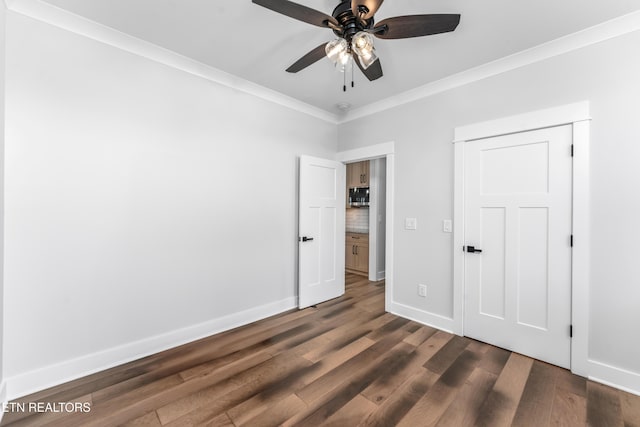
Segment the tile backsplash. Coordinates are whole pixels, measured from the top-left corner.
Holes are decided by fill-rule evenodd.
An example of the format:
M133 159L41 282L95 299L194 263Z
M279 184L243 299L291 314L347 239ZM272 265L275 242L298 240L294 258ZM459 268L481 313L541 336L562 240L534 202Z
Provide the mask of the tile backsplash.
M351 208L346 210L346 220L345 227L347 232L353 232L368 233L369 229L369 208Z

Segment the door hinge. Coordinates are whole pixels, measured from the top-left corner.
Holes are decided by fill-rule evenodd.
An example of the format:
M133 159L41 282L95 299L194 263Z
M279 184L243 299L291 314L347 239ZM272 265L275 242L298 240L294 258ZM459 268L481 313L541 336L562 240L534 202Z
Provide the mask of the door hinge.
M574 157L574 146L572 143L571 148L571 157Z
M570 246L573 247L574 245L573 241L574 242L573 234L572 236L571 234L570 239Z
M569 328L569 335L571 339L573 336L573 325L570 325Z

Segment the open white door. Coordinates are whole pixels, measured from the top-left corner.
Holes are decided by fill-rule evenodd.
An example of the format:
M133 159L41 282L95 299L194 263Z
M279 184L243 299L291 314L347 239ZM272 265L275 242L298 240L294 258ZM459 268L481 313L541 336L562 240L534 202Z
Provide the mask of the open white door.
M305 308L342 295L345 291L345 187L345 165L339 162L307 156L301 156L300 161L299 194L299 280L298 284L299 296L299 308Z

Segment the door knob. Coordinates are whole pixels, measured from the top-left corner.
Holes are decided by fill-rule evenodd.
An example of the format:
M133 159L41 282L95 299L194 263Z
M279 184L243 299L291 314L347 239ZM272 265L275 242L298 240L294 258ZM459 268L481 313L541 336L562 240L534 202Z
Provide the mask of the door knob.
M312 241L315 239L312 237L303 236L301 239L302 242Z
M481 253L482 251L481 249L477 249L473 246L466 246L466 252L473 253Z

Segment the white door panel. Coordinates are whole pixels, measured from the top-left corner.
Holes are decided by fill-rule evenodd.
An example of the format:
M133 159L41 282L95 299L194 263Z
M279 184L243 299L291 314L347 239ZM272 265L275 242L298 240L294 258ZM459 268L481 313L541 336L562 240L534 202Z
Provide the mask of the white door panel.
M482 314L502 319L505 317L505 291L505 255L504 248L506 212L504 208L483 208L480 213L481 217L482 247L485 255L481 258L477 257L470 261L482 261L480 275L480 304L479 309Z
M570 367L570 345L569 330L571 310L571 163L570 149L572 138L570 125L468 142L465 146L465 243L483 251L465 254L465 335L543 360L564 367Z
M345 202L344 192L346 187L345 178L345 165L334 161L306 156L300 157L299 203L299 307L304 308L339 296L344 294Z

